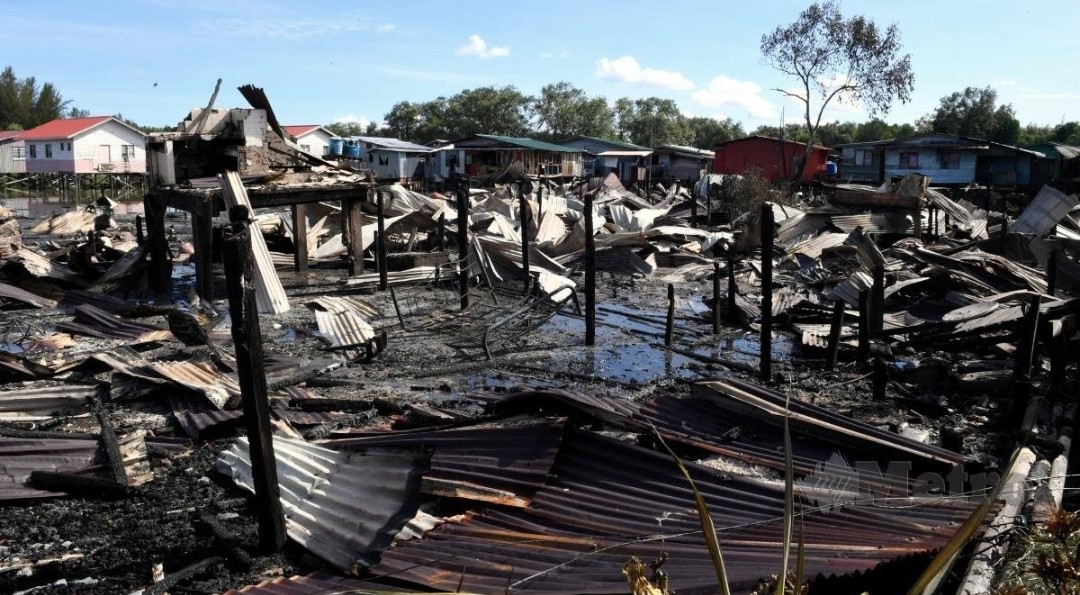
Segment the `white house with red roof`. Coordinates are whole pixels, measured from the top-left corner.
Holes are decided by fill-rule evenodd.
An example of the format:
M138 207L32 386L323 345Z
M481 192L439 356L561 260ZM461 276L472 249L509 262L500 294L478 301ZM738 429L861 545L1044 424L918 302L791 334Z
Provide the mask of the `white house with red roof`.
M293 137L300 148L307 153L319 157L326 157L329 153L329 144L330 140L334 135L327 129L319 125L292 125L288 126L284 126L286 133Z
M113 117L107 116L92 117L59 119L51 121L19 134L18 138L25 143L26 173L146 173L145 133Z
M22 173L26 171L25 152L25 142L19 139L19 134L23 131L0 131L0 174Z

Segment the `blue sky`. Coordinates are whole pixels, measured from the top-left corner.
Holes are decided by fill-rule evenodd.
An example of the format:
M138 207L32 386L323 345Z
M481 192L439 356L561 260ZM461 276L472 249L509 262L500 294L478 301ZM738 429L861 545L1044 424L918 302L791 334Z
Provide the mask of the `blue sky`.
M13 66L17 75L54 83L66 99L96 115L119 113L143 125L171 125L181 120L192 107L204 106L218 76L224 79L217 106L247 107L235 87L248 82L265 88L280 119L286 124L327 123L341 119L378 120L399 100L422 101L477 86L511 84L532 95L544 84L564 80L606 98L659 96L675 99L685 114L735 118L747 128L778 123L783 109L788 123L799 119L799 106L772 89L793 87L793 82L762 64L758 48L762 34L793 20L808 1L721 2L640 1L604 2L549 0L545 2L415 1L409 2L288 2L281 0L64 0L7 2L1 11L4 41L0 64ZM1080 119L1080 45L1074 36L1080 28L1080 3L1074 0L1008 2L963 0L888 2L846 0L841 6L845 14L863 13L881 25L898 23L917 78L911 103L894 105L886 120L909 123L932 110L945 95L968 86L994 86L1001 101L1013 103L1021 123L1051 124ZM842 105L827 113L827 119L864 120L859 107Z

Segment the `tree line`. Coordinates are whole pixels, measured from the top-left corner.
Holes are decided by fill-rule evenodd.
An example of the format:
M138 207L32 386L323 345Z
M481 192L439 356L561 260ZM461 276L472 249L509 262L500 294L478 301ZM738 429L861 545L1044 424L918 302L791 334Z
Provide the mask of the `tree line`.
M545 85L537 96L526 95L513 86L475 88L421 102L402 101L393 105L380 124L333 123L325 126L338 136L388 136L423 144L435 140L451 140L475 134L492 134L555 141L578 135L620 140L648 147L671 144L711 149L724 142L748 136L743 124L730 118L722 120L706 117L693 117L682 114L674 100L656 97L636 99L618 98L613 104L603 97L590 95L566 81ZM933 131L1015 145L1029 145L1050 141L1080 145L1080 122L1070 121L1056 125L1020 124L1012 105L999 103L994 88L969 87L942 98L936 108L913 123L888 123L878 116L862 122L823 122L816 128L815 143L827 146L898 138ZM789 123L781 130L779 125L761 125L748 133L805 142L809 136L805 123Z
M70 101L64 99L53 84L49 82L39 83L34 76L22 78L17 77L12 67L8 66L0 74L0 130L22 130L32 128L46 122L66 115Z

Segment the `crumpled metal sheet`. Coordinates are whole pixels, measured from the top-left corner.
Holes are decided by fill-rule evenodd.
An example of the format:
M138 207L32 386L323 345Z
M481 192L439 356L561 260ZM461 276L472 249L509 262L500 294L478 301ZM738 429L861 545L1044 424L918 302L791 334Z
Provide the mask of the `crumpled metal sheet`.
M670 557L664 567L677 593L716 593L716 581L689 487L668 455L589 432L566 430L553 472L528 509L489 507L457 522L444 523L421 540L410 540L384 552L373 573L440 590L455 591L463 580L462 589L471 592L624 593L627 587L620 568L632 555L648 561L665 551ZM831 510L817 509L803 498L807 576L841 574L868 569L895 557L939 548L978 503L960 499L907 500L892 507L872 503L850 504ZM699 465L687 464L716 524L734 591L749 591L760 577L775 573L780 566L784 491L781 482L765 483L727 475Z
M343 572L356 573L358 569L371 563L378 552L390 545L394 535L416 514L421 476L426 464L425 459L414 452L390 454L370 454L339 452L293 439L275 437L273 441L281 500L285 512L287 533L289 537ZM247 439L241 437L233 447L219 454L216 469L250 492L254 492Z

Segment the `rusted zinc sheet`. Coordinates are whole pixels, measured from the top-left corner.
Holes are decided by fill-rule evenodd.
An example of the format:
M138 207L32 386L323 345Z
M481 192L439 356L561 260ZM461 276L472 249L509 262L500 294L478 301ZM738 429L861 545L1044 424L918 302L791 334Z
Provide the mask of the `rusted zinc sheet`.
M483 426L435 431L399 432L336 439L325 443L335 449L374 452L390 448L421 448L432 451L430 471L425 472L421 489L424 493L520 507L528 506L534 493L543 486L554 463L562 433L563 423L546 420L539 422L525 422L492 426Z
M121 339L133 343L139 343L168 340L173 337L169 330L154 326L122 319L95 306L86 304L74 307L74 321L67 321L57 324L57 329L69 332L105 339Z
M677 593L715 593L717 586L690 489L668 455L587 432L567 430L548 484L536 494L529 509L486 509L457 522L443 524L421 540L409 540L385 552L373 573L443 591L463 590L481 593L528 592L559 593L625 593L627 587L620 568L633 555L649 561L663 551L670 557L664 567ZM869 569L888 559L941 547L977 503L940 498L917 500L904 498L903 505L894 508L854 503L828 511L814 510L804 516L806 576L840 574ZM744 592L780 567L784 487L731 477L698 465L687 465L707 503L720 538L733 590ZM813 508L815 503L803 500L804 511Z
M313 445L300 440L275 437L273 442L281 497L289 537L343 572L355 572L372 561L372 554L388 547L393 537L416 512L422 468L427 464L415 453L382 454L378 455L340 452ZM249 491L253 490L247 438L241 438L233 447L219 455L215 468Z
M230 410L222 410L209 407L197 397L182 395L170 395L169 404L177 421L186 434L191 438L197 440L220 429L229 428L239 423L243 416L243 411L238 409ZM314 426L332 422L346 416L339 412L307 412L274 407L271 411L274 417L282 419L295 426Z
M219 409L225 409L237 406L240 400L240 386L238 381L234 376L223 374L207 362L196 362L183 361L179 362L148 362L147 367L163 377L205 395L212 404Z
M25 481L33 471L73 472L85 468L93 463L98 449L98 441L91 439L35 439L4 437L0 435L0 500L18 500L60 496L62 493L40 490L26 486Z
M317 326L322 337L331 347L350 347L363 345L375 337L375 331L366 319L374 309L364 301L329 296L324 296L311 301L306 304L314 310Z
M66 212L43 220L28 231L32 234L40 234L63 235L83 234L94 230L95 213L79 209Z
M257 225L253 222L248 224L252 250L255 291L258 311L265 314L277 314L287 312L290 308L289 302L270 257L265 241ZM228 207L243 205L253 215L251 204L238 172L227 172L219 177L224 201Z
M93 386L75 385L62 385L57 386L30 388L11 388L0 393L0 421L41 421L57 415L70 415L84 413L90 398L94 395L97 389Z

